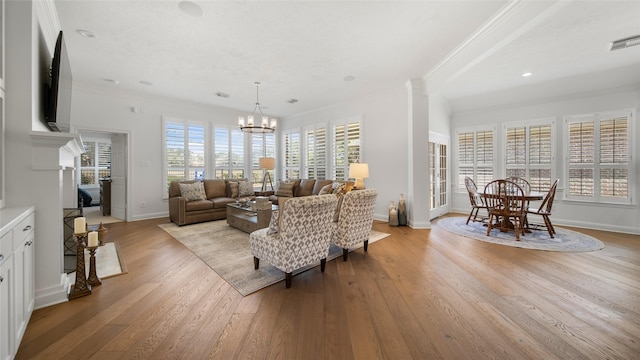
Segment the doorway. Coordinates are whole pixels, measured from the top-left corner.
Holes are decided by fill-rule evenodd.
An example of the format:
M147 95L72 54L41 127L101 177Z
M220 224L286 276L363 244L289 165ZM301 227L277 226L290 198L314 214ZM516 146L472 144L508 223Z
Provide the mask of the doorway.
M81 155L77 161L76 183L81 192L88 193L92 203L84 205L84 216L93 223L109 223L126 221L128 213L127 208L128 147L129 134L125 132L117 132L106 130L89 129L79 128L76 132L80 134L87 153Z
M449 138L439 134L434 133L430 133L429 150L429 164L430 210L430 219L433 219L449 212L450 195L448 190L450 182L449 180L448 161Z

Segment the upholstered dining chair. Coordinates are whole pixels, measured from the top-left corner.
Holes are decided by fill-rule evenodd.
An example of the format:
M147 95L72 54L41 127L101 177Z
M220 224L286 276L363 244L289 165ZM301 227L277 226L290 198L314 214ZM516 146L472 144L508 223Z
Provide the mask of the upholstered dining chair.
M483 209L487 210L487 206L485 202L484 198L478 195L477 191L477 187L474 181L469 177L465 177L464 181L468 193L471 206L471 210L466 223L467 225L473 216L473 222L478 221L477 218L479 210Z
M520 234L524 235L524 217L526 213L524 193L521 187L514 183L506 180L495 180L486 185L483 196L484 196L488 207L489 217L488 221L487 236L489 236L492 229L495 225L494 221L499 224L501 231L505 231L513 227L515 231L516 241L520 241ZM513 219L513 223L509 222Z
M549 215L550 217L557 186L559 179L556 179L552 185L549 191L543 200L539 208L537 209L527 209L527 214L539 215L542 217L548 232L551 238L554 238L555 230L550 220Z
M368 252L368 243L372 227L373 217L377 196L377 189L366 189L347 192L343 197L339 210L338 221L333 224L333 232L332 243L343 249L343 260L347 261L349 249L350 248L360 243L364 242L364 251Z
M324 272L333 231L333 219L337 203L337 196L335 194L291 198L282 205L278 211L277 230L275 232L272 226L252 232L249 239L252 253L254 257L254 266L257 270L261 259L266 261L281 270L285 272L285 284L287 289L291 287L292 271L304 266L314 264L320 261L321 265L321 271Z

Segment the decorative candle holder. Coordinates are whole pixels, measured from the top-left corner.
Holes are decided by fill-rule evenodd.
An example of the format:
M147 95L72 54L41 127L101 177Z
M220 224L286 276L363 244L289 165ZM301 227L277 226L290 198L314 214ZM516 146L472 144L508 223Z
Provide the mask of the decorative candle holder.
M78 233L74 234L77 243L76 252L76 265L75 284L71 288L69 295L69 300L71 300L85 296L90 295L91 293L91 287L87 282L85 266L84 253L85 241L87 237L87 232L83 233Z
M97 286L101 285L101 281L96 272L96 263L95 254L98 247L97 246L93 247L88 247L87 245L87 250L89 250L90 254L90 266L89 275L87 279L87 283L92 286Z

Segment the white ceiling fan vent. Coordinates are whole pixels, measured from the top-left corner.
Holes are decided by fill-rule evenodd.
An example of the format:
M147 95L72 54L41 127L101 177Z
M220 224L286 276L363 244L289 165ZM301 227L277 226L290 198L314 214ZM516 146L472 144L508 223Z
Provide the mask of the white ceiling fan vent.
M617 40L611 43L610 50L611 51L622 49L637 45L640 45L640 35L636 36L635 36L623 39Z

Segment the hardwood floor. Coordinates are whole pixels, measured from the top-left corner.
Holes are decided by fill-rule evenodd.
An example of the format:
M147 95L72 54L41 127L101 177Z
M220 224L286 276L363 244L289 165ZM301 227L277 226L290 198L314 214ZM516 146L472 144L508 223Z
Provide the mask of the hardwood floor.
M393 234L384 240L371 244L366 255L361 249L350 254L347 263L339 259L328 262L325 273L316 268L294 277L291 289L285 289L283 281L244 298L187 249L157 226L168 219L110 224L108 238L117 240L129 273L107 279L90 296L34 311L16 358L21 359L261 359L265 358L304 359L640 359L640 236L585 230L578 230L600 238L606 245L603 250L585 253L567 253L535 251L490 244L451 234L435 226L430 230L414 230L407 227L390 227L385 223L374 222L374 229Z

